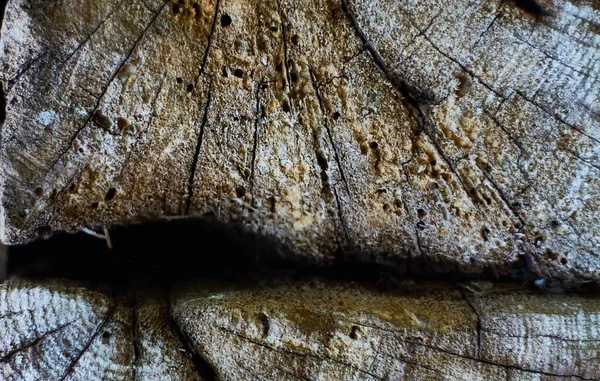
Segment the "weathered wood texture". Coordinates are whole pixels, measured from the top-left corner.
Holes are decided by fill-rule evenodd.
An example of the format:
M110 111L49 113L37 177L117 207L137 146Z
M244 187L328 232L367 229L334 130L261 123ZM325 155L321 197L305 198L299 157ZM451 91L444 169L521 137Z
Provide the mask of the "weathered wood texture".
M447 289L418 286L409 291L375 291L362 286L308 280L300 284L277 282L259 285L192 285L177 287L170 296L171 309L157 298L132 302L114 301L98 293L55 282L38 283L11 281L0 286L0 378L8 380L36 379L51 380L126 380L201 379L236 380L374 380L590 380L600 378L600 298L553 294L540 295L524 291L505 293L496 287L478 296Z
M171 327L165 303L151 299L143 300L134 305L116 302L101 294L56 282L46 282L38 284L22 281L13 281L0 285L0 380L125 380L129 379L148 380L200 380L199 376L189 355L179 340L176 330Z
M70 230L164 216L210 214L225 222L237 221L323 263L338 254L383 263L426 257L457 265L459 271L508 273L523 254L530 270L541 277L599 280L600 212L599 172L600 136L600 6L598 1L513 1L295 0L67 1L11 0L8 5L0 43L2 89L7 99L6 118L2 132L2 240L7 243L25 242L51 230Z

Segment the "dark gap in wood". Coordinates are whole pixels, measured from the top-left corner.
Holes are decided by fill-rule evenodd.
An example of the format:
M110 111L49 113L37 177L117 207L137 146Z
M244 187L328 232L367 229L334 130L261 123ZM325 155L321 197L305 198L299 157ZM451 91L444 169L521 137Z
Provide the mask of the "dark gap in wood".
M312 256L298 252L269 237L248 231L241 223L226 224L208 216L203 218L180 219L168 221L159 221L112 227L110 233L113 249L108 248L105 241L84 233L71 234L59 233L51 238L24 245L8 247L8 276L35 279L52 277L76 281L114 296L124 295L139 286L138 280L143 277L145 286L167 290L175 284L186 280L255 281L282 278L298 280L314 277L333 280L357 282L385 289L393 288L410 280L420 282L434 281L450 284L467 281L484 280L525 284L533 287L542 275L535 273L522 257L501 267L474 262L467 269L455 260L433 254L417 255L408 252L401 256L395 254L360 250L345 252L343 256L316 259ZM597 284L547 280L543 283L548 286L555 284L584 291L598 289Z

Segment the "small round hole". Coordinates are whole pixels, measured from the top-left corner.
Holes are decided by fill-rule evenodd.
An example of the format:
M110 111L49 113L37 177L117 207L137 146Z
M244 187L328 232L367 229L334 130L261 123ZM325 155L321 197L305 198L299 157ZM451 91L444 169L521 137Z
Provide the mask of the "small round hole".
M220 20L221 24L223 27L227 27L231 25L232 23L232 19L230 15L226 14L225 14L223 15L222 15Z
M237 197L240 198L244 197L246 193L246 191L244 187L240 186L241 187L237 187L235 190Z
M42 196L43 193L43 189L40 187L39 187L35 189L35 193L37 197Z
M241 69L237 69L234 71L234 75L239 78L242 78L243 76L243 70Z
M296 74L295 73L291 73L290 76L290 81L293 83L297 82L298 79Z
M115 188L110 188L106 194L105 199L105 201L109 201L113 199L116 195L117 192Z
M176 80L177 83L180 84L184 81L183 80L181 77L177 77Z
M377 149L378 147L378 143L374 141L369 144L369 145L371 149Z
M186 88L187 93L188 92L192 92L194 88L194 85L192 84L188 84Z
M341 115L340 113L336 111L333 115L334 120L335 120L339 119Z
M293 35L291 38L291 40L294 45L298 45L299 44L299 40L300 40L298 35Z

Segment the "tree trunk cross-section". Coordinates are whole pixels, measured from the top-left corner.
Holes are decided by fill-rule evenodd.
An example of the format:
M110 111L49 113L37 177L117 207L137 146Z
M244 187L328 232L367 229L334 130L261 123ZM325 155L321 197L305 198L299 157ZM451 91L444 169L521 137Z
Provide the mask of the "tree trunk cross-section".
M278 281L257 285L194 284L175 288L168 297L145 297L133 302L113 300L101 294L58 282L35 283L22 281L10 281L0 286L0 377L4 380L40 379L47 380L160 380L168 379L205 380L497 380L592 380L600 378L599 298L570 295L546 295L491 289L482 296L454 290L419 286L406 291L378 292L362 286L309 280L299 284Z
M453 263L462 271L508 273L522 255L534 273L553 278L599 279L600 262L600 83L600 7L597 1L502 1L298 0L65 1L11 0L6 10L0 44L2 90L6 99L6 118L2 131L2 241L10 244L28 241L50 230L69 230L178 215L212 215L222 221L242 223L251 230L271 237L316 261L329 262L338 254L384 263L425 256Z

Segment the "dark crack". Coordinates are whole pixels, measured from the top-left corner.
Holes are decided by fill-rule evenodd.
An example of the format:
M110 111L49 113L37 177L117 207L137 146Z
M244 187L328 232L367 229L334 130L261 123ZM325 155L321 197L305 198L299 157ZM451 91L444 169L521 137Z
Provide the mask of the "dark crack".
M194 89L196 89L198 85L200 77L205 74L206 64L208 59L208 55L211 47L216 25L217 23L218 15L220 7L220 0L216 0L215 10L211 27L209 35L207 40L207 44L204 52L199 72L195 79L194 84Z
M600 144L600 140L588 134L582 130L569 123L565 120L544 108L527 97L521 91L516 91L516 94L524 100L529 103L533 106L542 111L546 114L550 116L562 124L570 128L584 136L595 142Z
M309 69L312 85L315 92L316 97L318 101L319 107L323 118L324 126L326 130L330 144L331 144L337 166L340 173L341 178L344 184L349 197L351 196L350 188L342 166L340 156L336 147L329 123L329 120L326 113L322 98L319 91L319 86L316 81L313 73L311 69Z
M357 367L353 365L328 356L322 356L315 354L307 352L298 352L282 348L275 348L265 343L257 341L226 327L220 326L216 326L223 331L239 338L243 340L277 353L283 353L288 354L294 356L302 357L306 358L307 357L322 361L331 361L340 365L356 370L361 373L369 376L379 380L385 380L363 369Z
M314 77L312 70L309 68L310 79L311 77L311 83L317 99L323 120L324 126L328 135L328 138L334 154L335 160L343 182L345 185L348 196L350 197L351 195L349 186L345 176L343 170L329 126L322 99L319 92L319 87ZM338 216L343 232L346 243L347 245L349 242L349 233L343 212L342 204L336 186L331 184L331 189L335 198ZM324 158L320 159L318 154L317 160L322 168L322 171L326 172L327 168L326 164L320 161L327 161ZM339 250L343 250L339 241L338 246Z
M208 114L212 98L212 82L213 80L211 75L209 83L209 88L207 92L207 99L204 110L203 117L198 135L197 141L195 149L190 172L190 176L188 182L188 189L185 210L185 215L189 214L191 206L194 187L195 176L197 169L199 157L200 152L204 133L205 127L208 121Z
M131 328L132 338L131 336L133 352L133 358L131 362L132 368L132 380L136 381L137 377L137 369L140 358L141 348L141 344L138 338L139 332L138 334L137 308L133 307L131 315Z
M468 299L463 296L465 301L477 316L477 338L478 346L476 351L477 353L476 357L461 354L445 349L431 345L416 341L407 339L404 336L406 331L386 328L367 324L350 321L347 322L354 325L365 327L399 335L395 337L405 343L417 346L422 347L449 355L497 367L500 367L508 370L512 369L550 377L573 378L584 381L592 381L595 379L590 379L574 374L559 374L529 369L513 365L509 365L487 360L481 358L481 336L480 336L482 329L480 323L480 318L477 310L473 307ZM439 370L428 368L428 369L439 372ZM419 366L423 364L414 363ZM400 358L402 361L406 361L404 359Z
M173 317L170 297L168 297L167 315L166 320L172 331L176 336L183 347L184 351L189 355L194 367L200 376L200 379L204 381L219 381L218 373L212 364L198 353L191 344L189 338L177 323Z
M515 209L512 203L509 201L507 196L494 179L491 174L485 170L476 162L476 166L496 191L507 208L517 218L521 224L521 229L527 225L524 219Z
M92 120L96 112L99 109L101 101L106 94L110 86L114 81L123 67L128 61L147 32L162 12L166 5L170 3L170 0L165 0L158 12L155 14L135 41L125 57L113 73L96 102L92 110L82 125L78 128L70 139L68 146L59 153L58 157L52 163L44 176L47 176L50 171L52 171L57 164L71 148L81 132Z
M256 99L255 118L254 122L253 143L251 163L250 182L250 190L249 190L251 197L251 206L255 208L254 201L255 169L255 163L259 137L258 130L259 123L262 118L262 113L260 107L260 92L265 85L266 87L267 82L259 82L257 86L256 93Z
M61 61L61 62L57 69L60 70L70 61L72 57L84 47L90 40L95 33L111 18L117 9L121 9L126 0L122 0L118 5L111 9L106 17L99 23L95 26L85 38L85 39L80 42L71 53L69 53L65 59Z
M39 61L48 55L48 51L44 51L25 63L24 67L11 79L7 81L6 86L6 93L10 93L14 87L19 81L22 77L24 75Z
M61 376L60 381L64 381L71 373L84 353L87 351L95 339L102 330L106 325L112 318L118 306L114 305L107 313L104 317L101 322L97 327L95 331L86 343L84 347L71 362L67 368L63 376Z
M476 329L477 335L476 360L482 360L481 351L482 346L481 339L481 333L482 329L481 316L478 310L474 306L469 298L466 294L465 290L460 290L460 293L466 303L476 317Z
M29 342L9 352L0 358L0 363L4 363L8 362L13 359L15 355L26 350L30 348L34 348L36 346L48 336L57 332L67 327L73 323L71 320L70 322L63 324L52 330L48 331L44 333L40 336Z
M445 154L437 140L429 129L429 127L432 123L423 109L423 106L433 102L432 96L411 85L405 81L399 78L388 68L383 59L364 33L359 26L356 17L348 4L348 0L341 0L343 10L349 19L355 31L370 54L375 65L380 69L394 89L398 91L417 122L419 128L430 140L438 153L456 177L458 181L469 198L472 197L457 170L449 159ZM483 211L474 201L473 204L480 214L484 215ZM429 26L433 23L434 17L430 22ZM422 35L426 38L428 37L421 31Z

